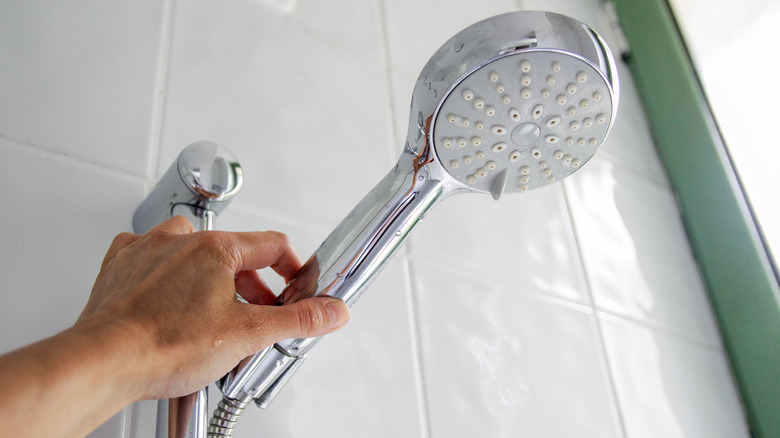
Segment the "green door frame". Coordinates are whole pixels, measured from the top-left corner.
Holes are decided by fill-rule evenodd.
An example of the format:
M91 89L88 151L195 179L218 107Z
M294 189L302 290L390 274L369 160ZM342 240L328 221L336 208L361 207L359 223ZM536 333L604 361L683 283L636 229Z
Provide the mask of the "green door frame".
M639 88L657 147L680 201L684 220L693 249L703 273L721 328L725 345L745 406L752 435L757 438L780 438L780 301L778 277L722 140L688 52L667 0L613 0L631 49L627 60Z

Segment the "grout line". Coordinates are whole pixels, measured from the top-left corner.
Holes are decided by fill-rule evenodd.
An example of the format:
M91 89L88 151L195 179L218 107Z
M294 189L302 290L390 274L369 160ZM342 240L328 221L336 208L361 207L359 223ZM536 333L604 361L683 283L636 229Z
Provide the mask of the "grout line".
M295 228L305 231L313 235L320 236L324 240L333 230L337 224L330 227L324 226L318 223L316 225L310 222L304 222L298 221L295 217L269 213L270 209L264 209L260 207L256 207L251 203L234 203L230 205L231 211L251 215L263 220L282 224L286 227Z
M114 167L109 165L72 156L61 152L48 149L31 143L27 143L0 135L0 147L7 147L34 154L49 159L55 159L70 165L85 168L102 173L121 177L133 182L147 183L146 177L127 170Z
M664 181L660 181L651 176L640 171L637 167L626 160L616 155L608 150L600 150L598 154L609 160L615 165L623 170L651 183L654 185L664 188L668 190L673 190L673 187L667 173L665 168L662 169L664 177Z
M403 262L406 284L406 301L409 317L409 321L411 353L414 368L415 386L418 403L418 414L420 421L420 436L423 438L430 438L432 435L430 424L430 414L428 408L428 396L425 384L425 373L423 363L423 357L422 343L420 331L420 318L418 310L419 306L416 300L417 294L413 262L407 257L404 257L404 264Z
M154 91L154 99L151 124L152 128L150 134L148 153L148 165L147 170L148 190L155 184L155 178L161 157L164 113L166 101L173 39L173 30L175 6L175 0L165 0L163 6L162 24Z
M531 290L530 285L522 285L518 287L517 279L509 275L505 275L482 268L471 266L447 259L444 260L417 255L410 253L409 256L415 263L423 263L431 266L451 274L457 275L464 278L483 282L485 278L491 278L491 283L498 285L529 290L528 293L541 295L560 299L574 305L583 305L584 303L575 299L570 298L566 298L561 295L553 295L552 293L540 291L539 289Z
M725 351L723 346L719 341L719 337L711 338L683 330L674 328L654 320L639 318L634 316L623 314L608 310L595 309L595 314L600 317L605 317L635 324L651 330L669 335L686 341L695 343L701 346L709 348L716 351Z
M170 61L170 55L172 43L172 32L174 16L174 0L164 0L162 8L162 17L159 48L153 93L153 105L147 153L147 170L144 179L147 195L156 182L156 173L160 159L163 123L165 103L167 92L167 85ZM138 415L139 402L131 404L125 408L124 425L122 433L123 438L133 438L133 422L134 416Z
M390 150L390 163L394 163L398 158L398 151L403 149L398 147L404 140L397 137L398 127L398 121L396 115L396 104L393 91L392 73L390 50L388 38L388 28L386 8L384 0L378 0L379 8L382 42L384 55L385 69L385 87L389 109L388 126L388 135L391 140Z
M483 271L477 270L472 267L457 266L453 267L452 265L430 259L418 258L411 255L407 256L416 264L430 267L472 282L482 283L486 283L486 278L491 277L489 284L517 291L518 294L522 294L530 298L589 314L594 313L594 309L587 303L559 295L554 295L549 292L544 292L527 285L518 285L509 278L497 277L493 275L489 276Z
M494 275L490 283L497 286L513 288L529 297L559 306L586 313L597 315L607 315L651 329L655 331L664 333L718 350L724 349L719 337L712 338L689 331L673 327L652 319L633 316L610 310L600 309L594 305L563 296L554 294L525 286L519 286L506 277L498 277ZM462 266L453 266L445 262L441 262L416 256L410 251L407 256L414 264L420 264L434 268L464 279L483 283L485 276L484 271L479 271L472 268L466 269ZM585 277L580 257L577 261L581 264L580 276ZM412 247L413 241L405 241L405 246ZM592 295L588 289L588 299L593 302ZM579 248L575 246L573 250L579 252ZM583 283L589 280L583 279Z
M410 346L415 383L420 432L420 438L430 438L432 434L430 423L429 403L425 385L425 374L423 364L422 341L420 331L420 317L417 311L418 305L415 299L415 278L413 263L409 256L411 252L411 243L408 239L404 248L403 269L406 284L405 291L407 312L409 316ZM385 0L378 0L381 30L381 37L384 51L386 91L389 108L388 126L390 139L392 143L388 149L391 163L397 159L396 147L404 141L398 137L398 124L392 77L392 69L388 33L388 20Z
M565 180L562 185L564 201L567 215L574 238L574 244L579 260L583 281L583 287L593 307L594 313L594 325L598 344L600 348L599 357L607 376L607 380L614 405L614 407L622 436L627 437L628 433L625 422L624 415L616 389L616 384L605 343L603 331L589 277L584 261L584 256L577 229L574 219L567 188Z
M335 37L295 18L296 9L300 7L296 5L292 12L275 12L280 20L284 20L285 24L290 26L310 38L315 39L339 51L343 51L353 56L364 57L374 60L381 60L383 55L374 50L356 47L356 45L341 37ZM267 5L260 8L269 9Z

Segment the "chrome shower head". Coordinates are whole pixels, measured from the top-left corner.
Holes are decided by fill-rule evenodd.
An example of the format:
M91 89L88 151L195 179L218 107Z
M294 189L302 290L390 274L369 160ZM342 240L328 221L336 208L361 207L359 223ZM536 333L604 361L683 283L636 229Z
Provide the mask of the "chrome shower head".
M591 158L610 130L617 110L617 73L613 58L603 40L586 25L562 15L545 12L515 12L489 18L468 27L447 41L423 68L413 92L408 136L398 164L341 222L278 297L280 306L317 295L334 296L352 305L426 212L449 195L466 192L491 193L497 200L503 193L527 191L562 180ZM219 383L225 396L212 421L213 436L228 436L241 409L252 399L262 407L267 406L295 371L318 338L284 340L243 361Z
M563 15L546 12L515 12L492 17L468 27L451 38L435 53L420 74L413 95L407 147L439 163L462 189L478 192L490 192L496 200L504 193L520 192L547 185L565 178L592 157L610 130L617 111L618 83L616 65L604 41L586 25Z

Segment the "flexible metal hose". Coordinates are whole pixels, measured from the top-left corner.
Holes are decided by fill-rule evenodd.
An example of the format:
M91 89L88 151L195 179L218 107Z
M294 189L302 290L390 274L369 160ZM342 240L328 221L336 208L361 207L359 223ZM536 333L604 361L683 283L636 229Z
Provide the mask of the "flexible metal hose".
M247 404L248 403L227 397L224 397L219 403L209 423L208 434L208 438L228 438L231 436L237 421Z

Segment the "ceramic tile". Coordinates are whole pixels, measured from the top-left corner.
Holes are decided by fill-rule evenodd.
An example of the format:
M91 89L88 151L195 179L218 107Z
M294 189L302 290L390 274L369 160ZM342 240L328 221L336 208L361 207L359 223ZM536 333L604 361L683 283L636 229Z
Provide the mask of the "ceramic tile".
M410 345L409 320L406 307L405 281L397 259L388 266L369 290L352 308L352 319L344 329L325 338L312 350L306 362L272 404L265 411L252 406L247 408L234 433L235 438L261 436L307 437L353 437L364 436L381 438L420 437L420 429ZM219 397L215 391L211 397L215 402Z
M650 329L612 317L601 321L614 383L620 404L627 436L631 438L657 437L674 438L733 438L750 437L736 389L723 351Z
M152 0L105 2L82 0L51 1L41 0L3 1L0 17L0 59L14 61L0 63L0 135L142 175L146 174L162 21L162 2Z
M207 138L222 143L237 155L245 171L245 184L236 204L248 203L297 222L330 228L336 225L391 167L388 151L391 146L385 69L373 59L330 45L267 14L261 14L239 2L229 5L201 0L179 4L177 9L160 169L167 168L182 148L193 141Z
M520 0L519 2L525 10L537 10L553 12L562 14L578 20L586 24L595 30L600 34L605 33L603 26L599 17L601 13L601 0L579 0L575 1L567 0Z
M674 195L669 189L654 183L620 167L607 159L597 156L591 163L564 182L566 188L585 267L592 289L594 302L601 309L638 319L653 321L707 340L712 343L718 343L718 336L711 309L696 263L691 252Z
M130 220L135 207L144 197L144 183L80 164L74 160L63 161L57 154L16 146L6 140L0 139L0 185L4 192L4 202L12 207L3 213L3 231L0 235L0 276L2 280L3 304L0 308L0 351L6 351L52 335L72 325L86 302L104 255L115 235L130 230Z
M502 280L522 289L543 292L580 302L588 301L582 287L580 265L560 185L555 185L516 195L504 197L497 202L487 195L461 195L447 199L435 208L417 228L411 238L411 251L415 260L427 260L491 280Z
M478 2L463 0L422 2L411 0L384 1L389 52L391 65L412 74L416 77L428 60L443 43L460 30L478 21L501 13L510 12L517 9L517 2L510 0L485 0Z
M302 28L321 37L350 49L369 54L375 57L384 59L385 54L384 50L379 0L332 0L325 2L318 0L298 0L297 4L290 15L290 20Z
M617 418L608 387L608 379L602 361L594 319L590 314L531 298L518 289L498 286L487 281L475 281L423 264L414 267L417 284L414 295L419 307L422 355L432 438L460 436L606 437L620 437Z
M393 123L394 139L393 148L395 157L399 156L403 150L410 124L410 111L412 94L415 86L417 75L406 72L396 68L390 68L390 80L392 93Z
M602 153L611 155L636 172L660 184L670 186L664 167L660 160L642 105L635 83L626 64L620 61L618 66L620 81L620 91L618 115L611 131L601 148Z

